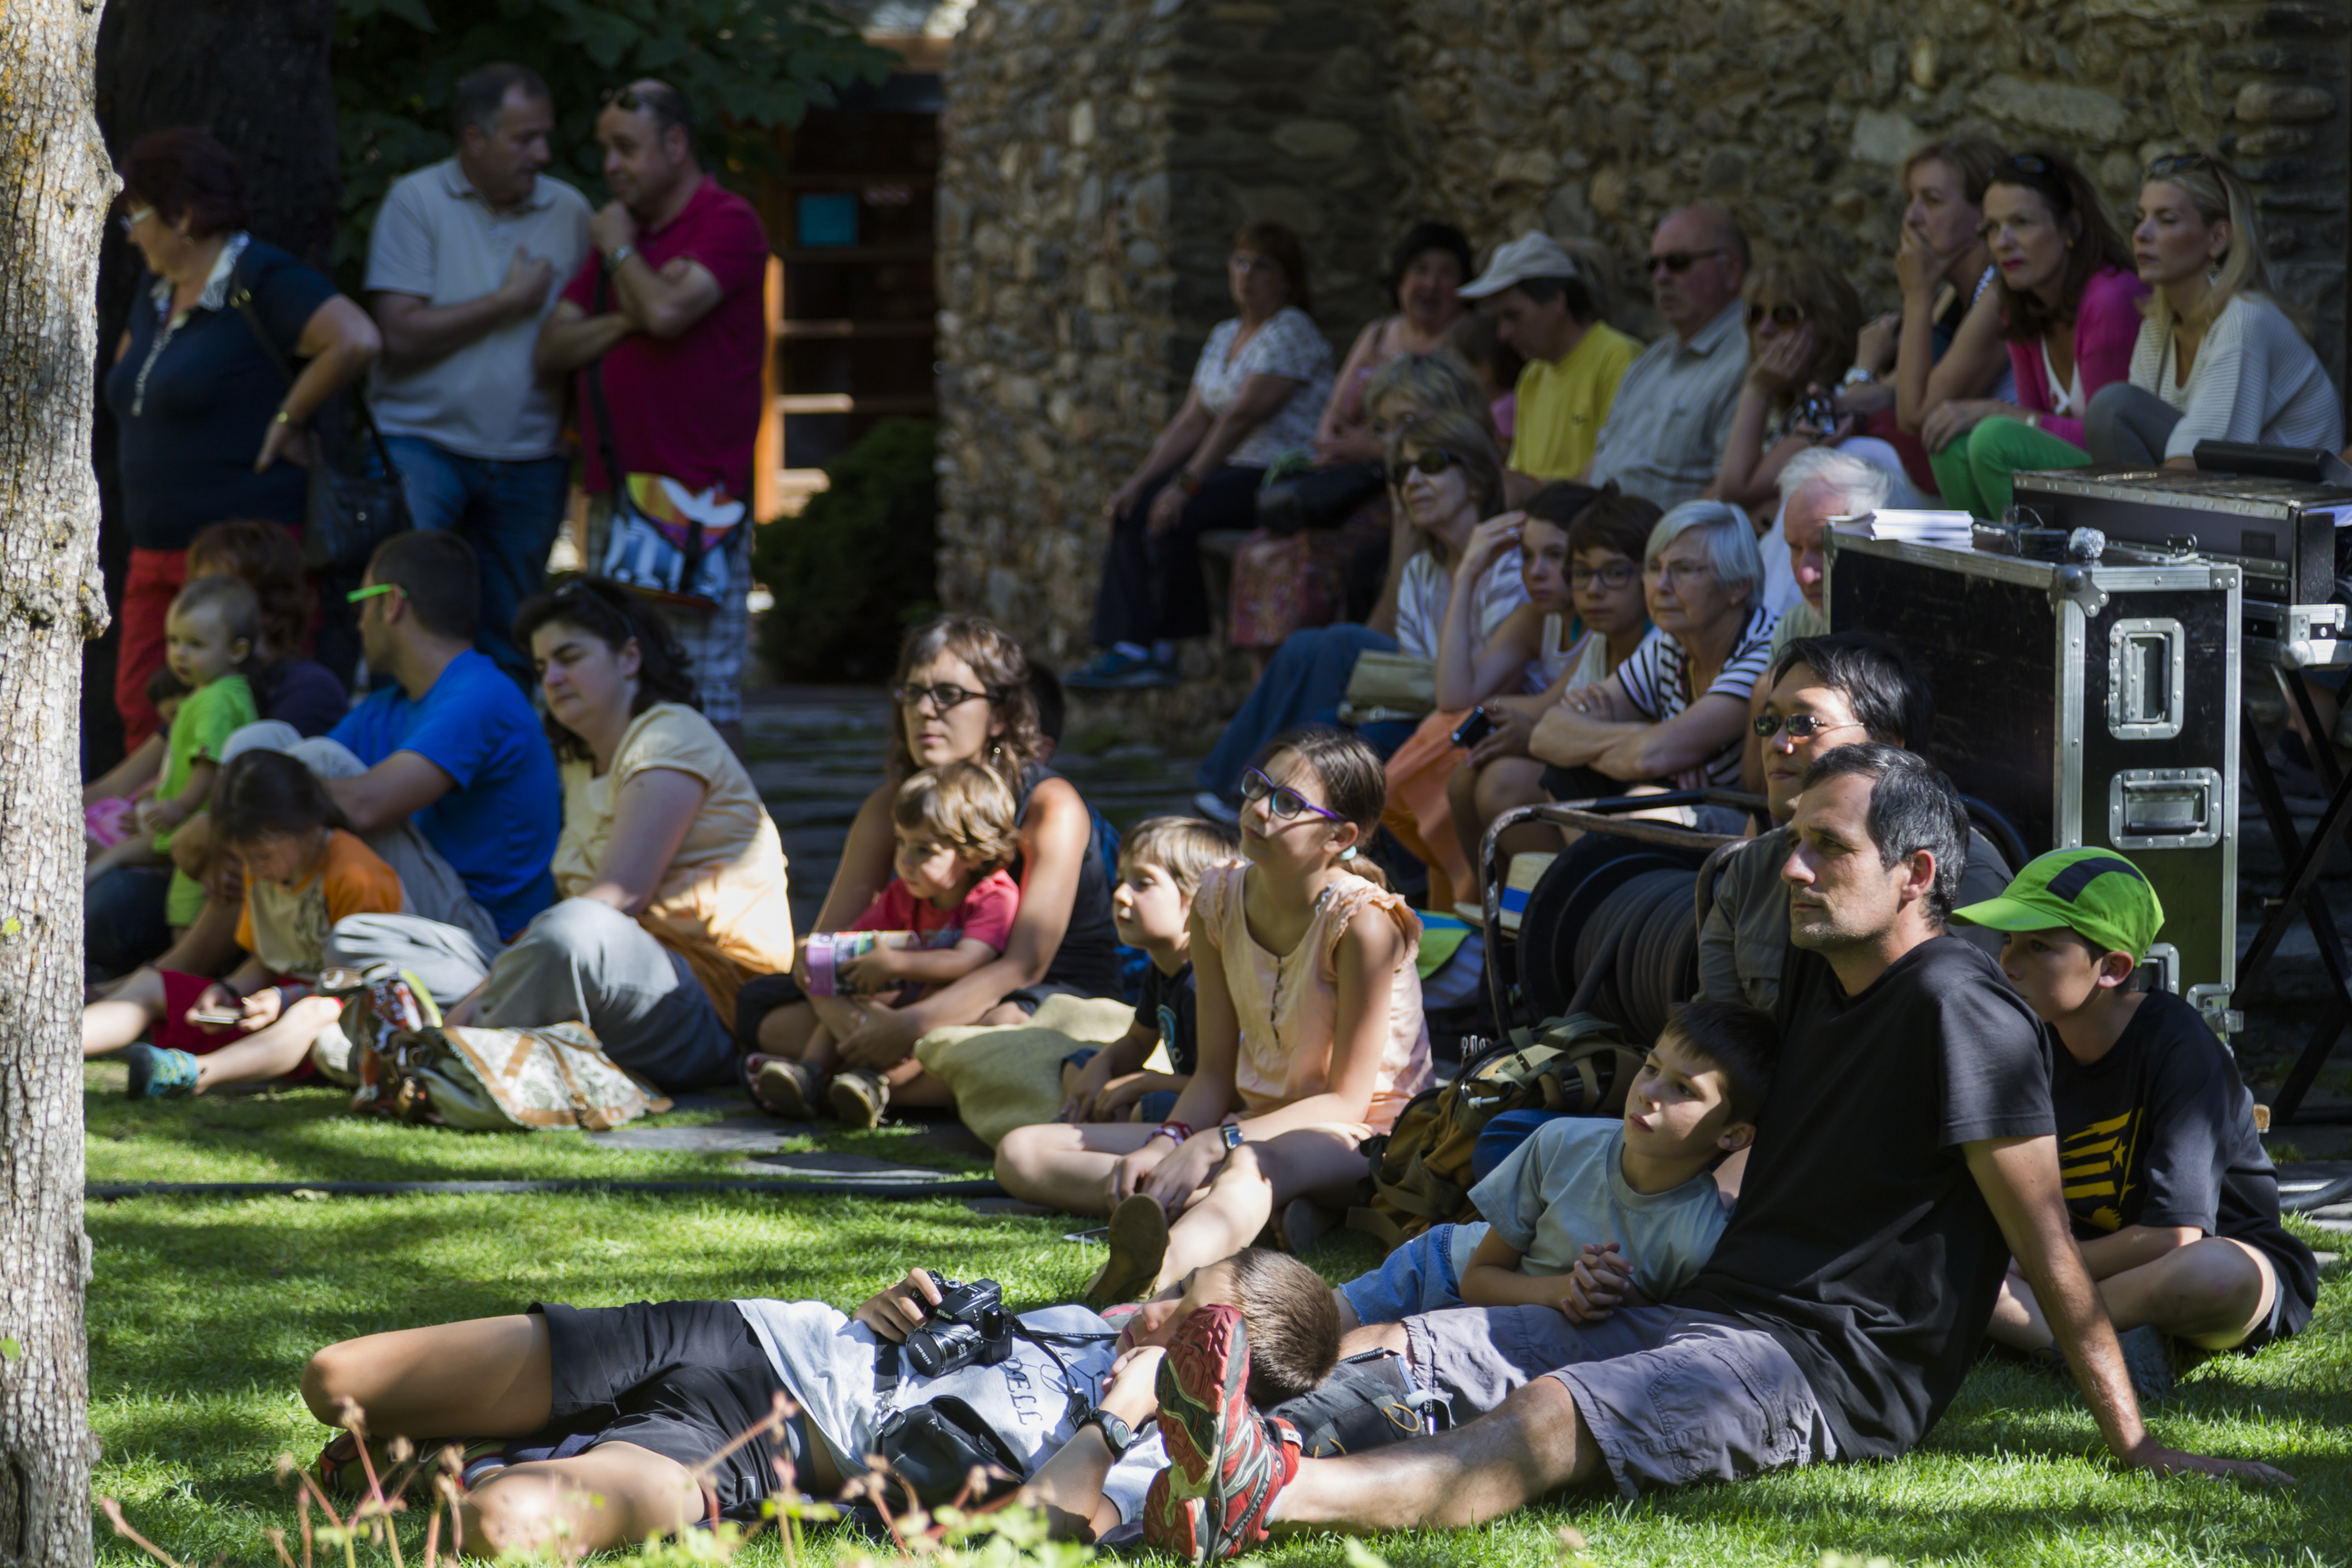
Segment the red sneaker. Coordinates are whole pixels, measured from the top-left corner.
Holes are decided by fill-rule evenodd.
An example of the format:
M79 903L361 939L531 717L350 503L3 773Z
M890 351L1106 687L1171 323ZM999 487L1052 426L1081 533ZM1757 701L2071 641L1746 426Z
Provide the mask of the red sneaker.
M1148 1542L1198 1563L1228 1558L1268 1538L1265 1517L1276 1496L1297 1475L1300 1439L1290 1424L1261 1416L1249 1404L1245 1393L1249 1366L1245 1330L1237 1309L1221 1305L1202 1308L1182 1325L1169 1347L1158 1378L1160 1424L1171 1466L1152 1481L1141 1516Z

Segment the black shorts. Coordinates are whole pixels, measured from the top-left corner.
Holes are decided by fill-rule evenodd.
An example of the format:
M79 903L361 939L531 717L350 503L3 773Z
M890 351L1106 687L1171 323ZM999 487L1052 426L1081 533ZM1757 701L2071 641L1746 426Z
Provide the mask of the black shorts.
M589 1434L589 1441L557 1445L572 1453L609 1441L625 1441L695 1468L772 1415L773 1395L786 1391L747 1319L729 1301L679 1301L586 1309L535 1302L530 1310L545 1317L550 1335L551 1390L551 1436ZM781 1456L804 1465L808 1438L804 1419L795 1414L783 1443L762 1433L717 1463L704 1483L725 1518L757 1519L763 1500L777 1487L773 1461ZM546 1447L535 1438L517 1447Z

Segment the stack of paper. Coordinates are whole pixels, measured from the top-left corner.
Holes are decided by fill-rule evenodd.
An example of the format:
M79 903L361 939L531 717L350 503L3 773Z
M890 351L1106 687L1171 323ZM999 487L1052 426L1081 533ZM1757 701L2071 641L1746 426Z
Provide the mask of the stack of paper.
M1878 539L1912 542L1967 548L1973 544L1973 519L1966 510L1882 509L1870 515L1863 526L1868 536Z

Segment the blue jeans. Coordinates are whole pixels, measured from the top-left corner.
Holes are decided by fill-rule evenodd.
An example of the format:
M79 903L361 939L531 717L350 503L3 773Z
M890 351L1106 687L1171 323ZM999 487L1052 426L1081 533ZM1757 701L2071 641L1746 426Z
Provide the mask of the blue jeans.
M1289 730L1309 724L1338 725L1337 714L1359 655L1365 650L1397 651L1395 640L1360 624L1346 623L1294 632L1280 646L1262 678L1228 725L1196 774L1198 787L1237 801L1240 775L1267 742ZM1360 727L1356 732L1384 758L1393 752L1416 728L1412 721L1387 721Z
M1456 1265L1457 1236L1466 1257L1488 1229L1483 1223L1468 1227L1475 1235L1460 1236L1465 1227L1442 1223L1411 1238L1391 1251L1380 1268L1338 1288L1362 1324L1402 1322L1407 1318L1464 1306Z
M530 460L497 460L461 456L422 437L391 434L385 440L401 475L412 518L417 528L461 531L477 553L481 601L476 645L528 689L536 683L529 655L514 639L511 627L522 603L543 589L546 562L563 519L571 466L562 456Z

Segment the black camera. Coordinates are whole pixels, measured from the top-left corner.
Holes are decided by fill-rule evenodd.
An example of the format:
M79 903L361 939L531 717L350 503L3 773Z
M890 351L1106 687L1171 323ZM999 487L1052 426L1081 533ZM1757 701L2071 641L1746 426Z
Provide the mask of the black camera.
M1802 399L1800 419L1825 436L1833 432L1841 416L1833 395L1825 392L1814 391Z
M943 1299L930 1309L922 1326L908 1334L905 1352L917 1372L926 1377L940 1377L971 1364L995 1365L1010 1358L1013 1339L1013 1319L1003 1310L1000 1284L988 1279L961 1283L934 1274Z

